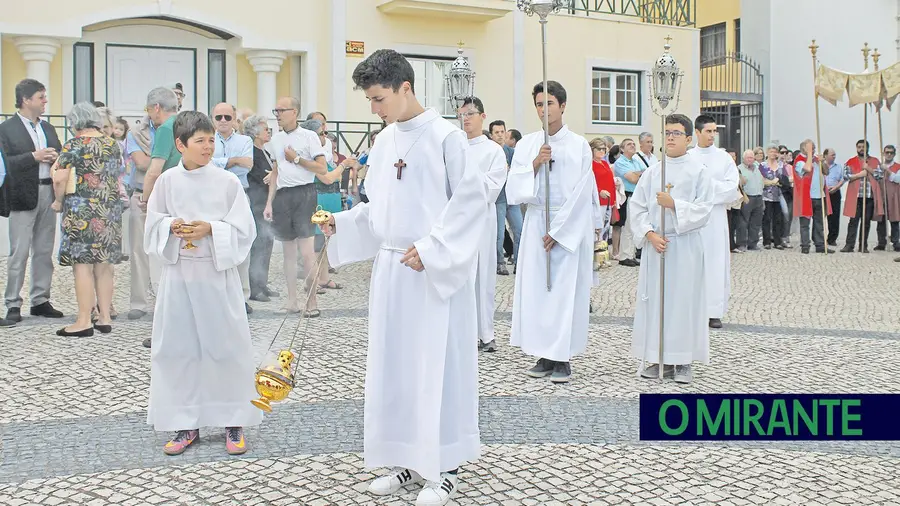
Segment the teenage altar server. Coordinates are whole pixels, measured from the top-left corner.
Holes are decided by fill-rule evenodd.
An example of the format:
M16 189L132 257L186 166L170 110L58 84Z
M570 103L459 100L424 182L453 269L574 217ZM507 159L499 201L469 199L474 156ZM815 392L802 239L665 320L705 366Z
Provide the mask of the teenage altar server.
M709 169L707 173L712 180L715 195L714 206L707 225L701 231L705 247L706 262L707 304L708 327L722 328L722 319L727 311L731 288L730 271L730 247L727 210L725 206L740 198L739 185L739 174L735 162L727 152L713 144L718 127L714 119L707 115L701 115L696 118L694 126L697 133L697 147L691 151Z
M365 405L364 455L366 467L387 467L391 469L368 486L373 495L389 495L408 485L427 481L419 493L416 505L445 505L457 489L457 467L480 456L480 440L478 422L478 388L476 308L474 287L476 254L483 240L487 204L483 173L475 166L467 166L465 134L433 109L424 109L415 96L415 75L412 66L399 52L379 49L356 67L352 77L357 88L363 89L374 113L387 123L369 154L366 187L369 202L337 215L322 230L332 236L328 256L332 267L375 257L371 279Z
M496 201L505 184L508 170L505 154L501 146L483 134L483 125L486 117L482 100L476 97L470 97L465 99L458 112L463 122L463 128L468 138L467 163L471 166L477 167L483 175L488 203L485 218L485 228L478 254L476 284L476 300L478 311L478 349L487 352L497 351L494 333L495 294L497 273L497 233Z
M227 453L240 454L247 450L242 427L259 425L263 413L249 403L255 396L253 351L238 266L246 259L257 233L248 201L238 177L210 163L215 147L215 129L206 114L187 110L176 117L173 127L176 148L183 154L180 164L164 172L158 179L148 202L144 241L145 253L160 260L162 268L152 330L150 394L147 421L160 431L176 431L175 437L165 445L164 452L171 455L181 454L199 438L199 427L225 427Z
M660 259L664 252L666 266L663 364L665 377L673 377L678 383L689 383L692 379L691 362L708 363L709 354L707 304L706 262L711 261L702 236L715 206L715 183L708 169L693 152L687 153L687 147L691 141L691 120L684 115L674 114L667 117L664 141L667 149L666 172L667 191L661 188L660 163L653 165L642 176L629 203L629 222L639 247L644 247L637 289L637 301L632 338L632 352L641 362L641 375L646 378L658 378L660 309ZM662 239L660 223L661 207L666 209L666 238Z
M537 364L526 372L531 377L540 378L548 376L553 383L567 383L571 375L570 359L586 351L590 304L590 289L593 283L593 242L596 220L600 215L597 187L592 168L592 153L588 142L582 137L570 131L563 121L567 97L566 90L558 82L548 81L546 90L549 125L549 145L544 145L544 131L538 131L525 136L517 145L506 187L507 199L510 204L528 204L517 261L511 337L511 344L538 358ZM533 88L532 98L539 118L543 118L544 96L543 82ZM548 233L545 221L545 172L548 165L550 169L550 228ZM547 251L551 258L551 290L547 290L546 269Z

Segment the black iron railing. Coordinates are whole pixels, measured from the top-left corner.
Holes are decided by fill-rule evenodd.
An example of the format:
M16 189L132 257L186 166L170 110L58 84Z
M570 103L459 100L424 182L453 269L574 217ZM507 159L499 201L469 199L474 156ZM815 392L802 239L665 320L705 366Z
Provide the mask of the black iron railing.
M572 15L581 14L588 16L595 14L605 14L634 17L645 23L678 26L696 26L696 0L567 0L564 10Z
M68 121L65 115L45 115L40 117L55 127L57 134L62 142L67 141L72 135L70 131ZM17 113L0 113L0 122L4 121L16 114Z
M337 152L345 155L357 153L369 147L369 137L372 132L380 130L384 127L384 123L372 122L342 121L327 121L328 132L334 134L337 139Z

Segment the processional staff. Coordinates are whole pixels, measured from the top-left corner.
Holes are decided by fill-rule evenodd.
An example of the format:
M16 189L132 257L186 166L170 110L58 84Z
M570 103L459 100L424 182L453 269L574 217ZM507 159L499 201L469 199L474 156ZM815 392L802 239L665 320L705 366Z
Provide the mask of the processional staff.
M556 12L562 7L563 0L517 0L517 8L529 16L538 14L541 28L542 46L542 61L543 95L544 99L543 112L544 145L549 145L549 131L548 100L549 94L547 88L547 20L549 14ZM546 234L550 232L550 172L552 165L552 160L543 166L544 178L544 207ZM550 252L546 251L546 279L547 291L551 291L551 259Z
M809 48L812 54L813 68L814 99L815 107L816 145L820 150L822 146L821 142L819 112L819 98L818 91L816 87L817 63L817 51L818 47L814 38ZM824 157L820 162L820 178L823 186L821 204L824 234L826 238L829 231L826 210L826 198L830 198L825 178L824 165ZM812 149L807 163L811 163L810 167L814 170L813 163L814 150ZM826 244L825 249L825 254L828 255L828 248ZM831 211L836 213L836 210Z
M867 191L868 173L862 179L862 188L863 202L860 219L861 227L860 229L861 233L859 239L859 249L860 253L864 253L864 245L868 231L866 215ZM868 133L867 129L868 123L868 104L864 102L864 141L863 145L864 149L864 155L861 166L863 171L868 172ZM864 71L868 71L868 60L869 52L868 43L864 43L864 47L862 51L864 58Z
M668 115L677 109L680 99L680 90L683 73L678 67L676 62L669 52L671 37L667 36L663 54L656 62L652 70L652 78L649 83L651 100L651 107L654 113L661 117L662 129L662 147L660 163L660 189L668 193L674 187L667 182L666 175L667 146L666 139L666 120ZM664 337L665 315L665 251L660 256L660 299L658 359L659 369L659 380L663 381L664 369ZM665 242L666 234L666 208L660 206L660 217L659 234ZM647 347L647 340L649 333L645 335L644 350L641 355L643 360Z
M879 163L883 165L884 148L883 139L881 106L880 104L876 106L876 112L878 128L879 146ZM887 220L887 209L886 186L886 178L883 176L880 184L882 197L881 202L883 206L883 215L885 220ZM879 59L881 55L876 47L872 54L874 72L878 72L879 68Z

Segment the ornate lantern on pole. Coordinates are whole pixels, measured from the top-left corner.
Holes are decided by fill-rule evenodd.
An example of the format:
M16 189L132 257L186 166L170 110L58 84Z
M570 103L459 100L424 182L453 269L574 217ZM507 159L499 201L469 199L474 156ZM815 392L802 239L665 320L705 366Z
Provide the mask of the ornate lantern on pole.
M463 57L463 42L459 42L458 47L458 56L451 65L450 69L445 79L447 84L447 93L450 103L454 110L454 114L458 116L458 109L462 106L464 99L475 96L475 73L472 69L467 58Z
M659 57L652 69L649 82L651 101L651 108L653 112L661 117L662 150L660 164L661 191L669 192L672 186L667 184L666 173L666 122L667 116L676 110L680 101L680 90L683 76L683 72L679 69L673 56L669 53L671 37L666 37L663 56ZM664 371L664 354L665 278L665 253L660 257L660 277L659 354L658 360L659 378L662 382ZM665 239L666 231L666 209L661 207L660 226L659 234ZM646 336L644 350L647 349ZM686 132L687 136L692 133Z
M544 135L544 144L549 145L549 123L547 101L547 19L550 14L558 11L563 5L563 0L517 0L517 8L528 16L538 14L541 27L542 47L542 70L544 97L543 111ZM547 234L550 229L550 195L550 173L551 167L545 163L543 167L544 175L544 185L545 223ZM551 259L549 250L546 254L546 278L547 290L551 291Z

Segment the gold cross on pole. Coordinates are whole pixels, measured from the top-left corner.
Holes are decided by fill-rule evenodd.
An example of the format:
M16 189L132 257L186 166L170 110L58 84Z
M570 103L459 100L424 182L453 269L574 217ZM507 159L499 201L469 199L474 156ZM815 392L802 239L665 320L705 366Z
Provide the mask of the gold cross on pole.
M864 47L862 51L864 58L864 70L868 70L869 55L870 51L868 47L868 42L864 43Z
M814 58L816 57L817 51L819 47L816 43L816 39L812 39L812 45L808 46Z
M879 70L879 59L881 55L878 51L877 47L876 49L875 47L873 54L872 52L872 57L874 65L874 70L877 71Z

